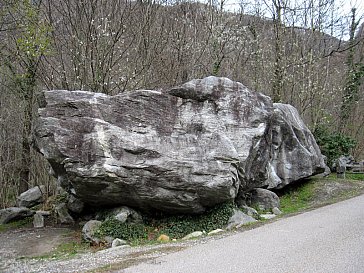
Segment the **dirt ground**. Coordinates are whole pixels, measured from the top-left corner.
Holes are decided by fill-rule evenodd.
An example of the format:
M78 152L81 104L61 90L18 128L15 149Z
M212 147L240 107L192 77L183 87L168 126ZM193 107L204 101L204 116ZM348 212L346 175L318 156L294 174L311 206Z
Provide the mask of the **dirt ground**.
M28 258L41 256L49 253L62 243L73 241L72 230L65 228L60 228L46 227L44 228L21 228L0 233L0 272L6 271L5 270L6 265L14 260L22 258Z

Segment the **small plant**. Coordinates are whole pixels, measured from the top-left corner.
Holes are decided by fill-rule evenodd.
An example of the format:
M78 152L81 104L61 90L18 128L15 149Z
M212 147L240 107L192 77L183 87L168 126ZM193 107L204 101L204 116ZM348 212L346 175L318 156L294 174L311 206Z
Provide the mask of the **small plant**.
M350 137L339 133L335 133L331 132L326 128L322 127L318 127L314 132L315 139L320 147L321 151L327 158L327 162L330 167L333 165L334 161L342 155L349 155L351 151L356 145L356 141Z

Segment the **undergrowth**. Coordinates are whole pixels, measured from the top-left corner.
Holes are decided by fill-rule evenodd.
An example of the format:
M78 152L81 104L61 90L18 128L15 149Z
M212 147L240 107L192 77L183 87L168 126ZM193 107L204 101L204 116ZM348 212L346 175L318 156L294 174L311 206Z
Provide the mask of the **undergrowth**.
M295 187L292 187L286 190L282 196L280 198L280 209L285 213L291 213L300 211L306 209L309 205L309 204L313 197L315 185L314 180L309 180L311 181L306 181L306 182Z
M143 216L144 223L142 224L121 223L114 219L108 219L103 222L96 233L96 235L100 237L109 236L126 240L132 244L137 244L154 239L161 234L165 234L172 238L180 239L186 235L195 231L204 231L208 232L219 228L223 228L227 224L229 219L233 212L234 206L232 203L225 203L211 209L200 215L183 215L169 216L163 215Z

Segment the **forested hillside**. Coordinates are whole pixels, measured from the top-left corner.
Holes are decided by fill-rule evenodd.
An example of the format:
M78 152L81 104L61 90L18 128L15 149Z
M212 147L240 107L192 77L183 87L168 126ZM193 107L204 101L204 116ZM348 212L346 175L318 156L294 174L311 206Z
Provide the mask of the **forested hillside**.
M210 75L223 76L242 83L251 89L269 95L276 102L290 103L296 107L312 131L321 137L338 136L350 149L355 139L356 145L351 152L358 159L364 159L364 100L363 96L364 56L364 31L360 13L355 8L347 14L341 14L336 0L296 1L276 0L241 2L239 13L226 10L226 2L211 2L207 4L189 1L167 2L163 1L95 0L84 1L74 0L0 0L0 206L6 206L16 194L35 184L45 184L53 188L48 166L38 153L32 149L33 125L38 105L39 92L46 89L86 90L111 94L138 89L161 89L174 86L195 78L200 78Z

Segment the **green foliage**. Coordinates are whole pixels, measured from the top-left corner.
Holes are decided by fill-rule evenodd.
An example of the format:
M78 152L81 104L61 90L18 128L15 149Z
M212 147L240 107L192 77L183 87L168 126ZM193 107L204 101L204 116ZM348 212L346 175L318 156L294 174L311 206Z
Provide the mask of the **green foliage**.
M226 203L215 207L200 215L188 215L172 216L160 219L161 220L155 220L154 225L158 228L159 232L167 235L173 238L181 238L190 233L197 231L204 231L208 232L218 228L222 228L227 224L229 219L233 212L234 206L232 203Z
M332 166L335 160L342 155L349 155L351 151L356 145L356 141L350 137L340 133L336 133L331 132L326 128L322 127L318 127L314 132L315 137L317 142L320 147L321 151L327 158L328 166Z
M109 236L126 240L132 244L136 244L141 242L145 242L151 238L155 238L160 234L165 234L172 238L181 238L190 233L197 231L204 231L208 232L215 229L224 227L228 221L233 212L234 206L232 203L226 203L217 206L200 215L186 215L170 216L162 215L144 216L144 224L134 224L122 223L115 219L110 218L104 221L96 233L96 236L100 237Z
M23 12L23 17L21 22L18 27L21 31L20 37L16 41L19 52L23 53L28 58L33 59L37 59L45 54L49 53L51 45L50 35L51 29L50 25L47 22L40 20L39 12L38 7L34 6L30 1L20 1L17 8L15 9Z
M147 238L149 228L143 224L136 224L122 223L115 219L109 218L102 223L100 227L96 232L96 236L100 237L109 236L126 240L132 242L143 240Z
M313 197L314 193L314 180L312 180L308 182L298 186L299 187L293 187L287 190L284 195L280 197L280 209L285 213L291 213L300 211L305 209L308 208Z
M364 181L364 174L358 173L347 173L349 172L345 173L345 175L346 179L353 180Z

